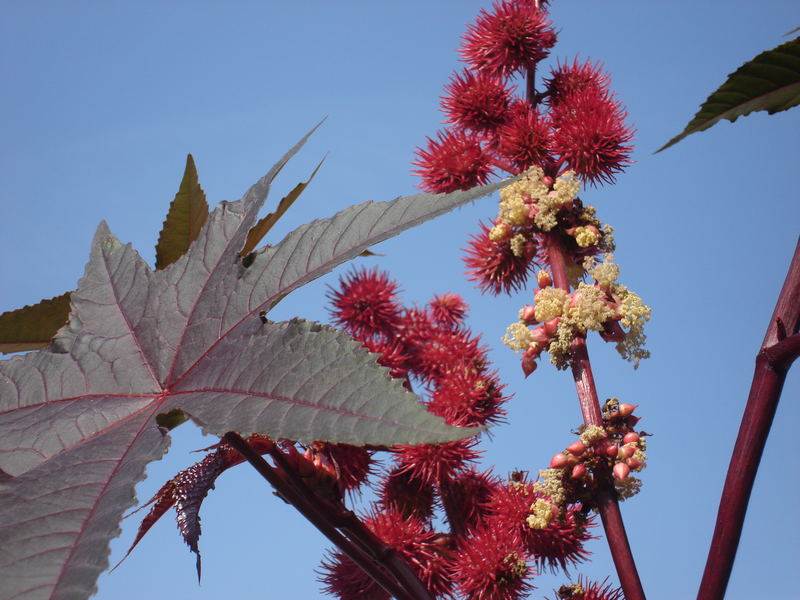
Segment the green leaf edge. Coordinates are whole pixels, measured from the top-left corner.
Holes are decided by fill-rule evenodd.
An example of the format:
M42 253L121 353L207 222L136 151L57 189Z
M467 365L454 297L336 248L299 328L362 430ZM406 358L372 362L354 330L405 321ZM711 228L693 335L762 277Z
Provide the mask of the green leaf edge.
M756 111L766 111L770 114L783 111L800 104L800 36L770 50L763 52L728 76L726 82L710 95L683 131L654 153L661 152L691 134L708 129L724 118L734 123L741 116L745 116ZM739 101L742 97L752 93L752 89L756 84L756 80L769 83L773 88L750 96L744 101ZM787 78L781 82L775 81L782 76ZM741 92L743 85L749 94Z

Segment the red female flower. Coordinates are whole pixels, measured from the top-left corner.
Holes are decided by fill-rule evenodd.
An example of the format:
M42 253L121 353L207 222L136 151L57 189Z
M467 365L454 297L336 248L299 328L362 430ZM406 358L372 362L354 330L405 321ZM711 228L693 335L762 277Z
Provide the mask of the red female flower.
M551 131L551 126L548 119L542 115L528 103L523 101L518 101L513 104L510 118L506 124L499 128L495 146L498 152L509 160L520 173L534 165L542 166L551 161L550 137Z
M332 305L331 313L335 322L349 331L357 338L363 339L376 334L393 334L399 320L401 311L396 299L398 288L397 284L391 280L386 273L379 273L377 268L357 270L340 279L340 290L329 290L328 297Z
M480 452L473 449L478 441L473 438L440 444L423 444L415 446L396 446L399 472L407 472L412 479L417 479L424 483L437 485L441 482L453 477L458 473L468 467L468 463L473 462L480 456Z
M568 95L581 92L587 89L594 90L603 95L607 95L609 91L609 75L603 72L601 63L579 62L577 56L572 63L558 64L557 68L551 70L551 75L545 82L548 92L548 102L552 105L556 105Z
M533 264L532 257L524 255L520 256L515 255L507 241L503 242L495 242L489 238L490 228L481 222L479 234L471 236L464 260L470 280L477 281L480 289L484 292L489 292L497 296L502 292L509 293L523 287Z
M484 523L484 519L487 514L487 503L499 483L499 479L491 473L491 469L484 472L478 472L474 468L470 469L445 482L441 493L447 495L448 504L463 522L467 530L478 530Z
M551 113L554 125L552 147L555 153L559 154L578 175L594 185L601 181L612 183L616 173L621 172L627 164L631 163L632 146L626 143L632 141L633 133L624 123L626 113L620 104L599 89L589 87L567 95L554 106Z
M432 320L438 325L451 328L459 326L463 321L465 315L468 309L466 302L460 295L452 293L447 293L435 296L429 304L429 309Z
M461 74L454 74L445 88L446 95L442 99L441 105L448 118L447 122L454 123L458 126L477 131L492 131L507 120L509 105L511 101L509 91L502 81L484 72L475 73L465 69Z
M531 506L535 501L544 496L534 491L532 484L524 480L498 486L488 504L490 515L488 519L499 527L519 536L526 550L534 556L540 567L548 566L552 568L559 567L566 569L569 564L576 564L585 560L589 553L584 548L584 544L593 537L588 533L588 528L594 524L580 513L580 505L569 507L554 518L546 528L533 530L529 525L527 519L531 512Z
M505 414L502 405L508 398L502 395L503 387L494 373L487 373L482 370L464 368L451 371L446 378L439 381L432 394L432 398L428 405L428 410L444 419L450 425L466 427L499 422Z
M384 510L399 513L404 517L413 516L423 521L430 519L433 514L435 497L434 486L430 483L426 483L417 478L412 477L410 472L396 468L385 477L380 488L378 505Z
M506 532L493 527L483 527L465 540L459 549L459 555L454 567L453 575L459 592L468 600L516 600L522 597L533 587L528 581L535 573L529 564L529 555L514 536L509 536Z
M474 24L468 25L461 51L463 58L474 69L484 71L495 77L506 77L519 70L530 69L549 54L549 49L556 43L556 35L543 10L539 9L532 0L505 0L501 2L495 2L491 13L481 10Z
M421 188L432 193L446 193L470 188L487 182L492 173L491 158L482 147L478 137L463 131L454 131L446 130L438 133L438 140L428 139L427 149L418 148L416 152L418 159L411 164L420 167L413 172L422 178Z
M391 340L383 336L377 336L363 340L362 345L369 351L380 355L377 361L380 365L384 366L390 369L390 374L393 378L400 379L406 379L408 375L409 366L411 358L405 351L405 347L402 340L396 338Z
M314 442L315 449L322 454L334 465L338 480L343 490L354 490L360 487L373 472L372 452L363 447L354 446L346 444L334 444L326 442Z

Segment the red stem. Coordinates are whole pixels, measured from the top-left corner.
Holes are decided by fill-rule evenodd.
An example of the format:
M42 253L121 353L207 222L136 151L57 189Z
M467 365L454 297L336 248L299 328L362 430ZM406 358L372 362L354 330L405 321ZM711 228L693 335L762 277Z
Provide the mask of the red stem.
M797 331L800 324L800 242L799 240L762 345L757 356L750 392L731 459L719 506L716 524L703 576L697 596L698 600L721 600L724 596L733 566L754 481L788 370L792 362L800 353L800 336Z
M596 498L606 536L621 586L626 600L645 600L645 596L627 536L617 498L612 482L611 473L607 473L604 481L600 481ZM585 338L578 335L571 344L572 359L570 363L578 397L584 424L602 426L602 415L587 349ZM564 253L556 234L550 234L546 237L547 243L548 261L550 265L555 287L570 291Z
M283 477L272 467L243 439L236 432L227 432L223 438L238 452L275 488L284 500L291 504L347 556L389 594L400 600L432 600L430 595L416 576L395 551L385 545L372 534L355 515L340 503L334 503L311 492L277 449L270 453L288 477ZM345 530L352 539L345 537L338 529Z

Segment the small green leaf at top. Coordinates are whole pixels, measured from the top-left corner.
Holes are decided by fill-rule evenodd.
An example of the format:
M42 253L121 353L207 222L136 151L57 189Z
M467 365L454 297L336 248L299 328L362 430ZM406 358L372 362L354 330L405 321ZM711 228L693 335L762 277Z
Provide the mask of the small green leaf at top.
M745 116L756 111L766 111L770 114L786 110L800 104L800 36L775 48L760 54L737 69L720 88L710 95L693 119L680 134L672 139L656 152L660 152L693 133L706 130L724 118L732 122L741 116Z
M156 269L160 270L175 262L185 254L191 244L199 235L208 217L209 211L204 192L199 183L197 171L192 155L188 154L185 170L179 189L172 202L162 228L156 248Z

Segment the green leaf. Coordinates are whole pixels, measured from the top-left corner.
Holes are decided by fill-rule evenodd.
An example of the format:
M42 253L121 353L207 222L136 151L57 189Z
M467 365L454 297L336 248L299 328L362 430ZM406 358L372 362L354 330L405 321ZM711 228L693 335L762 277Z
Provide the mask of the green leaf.
M323 158L306 181L296 185L287 196L281 199L275 211L260 219L249 231L247 237L245 244L240 253L240 255L244 257L251 253L264 237L292 205L295 201L306 188L319 170L325 160L325 156Z
M190 245L198 236L207 219L209 211L204 192L199 184L198 176L193 158L190 153L187 158L185 171L179 189L172 202L162 228L156 248L156 269L160 270L173 263L186 253Z
M773 49L762 53L743 65L728 77L727 81L707 99L693 119L686 127L682 133L672 139L656 152L659 152L671 146L690 134L708 129L723 118L733 122L740 116L744 116L756 111L767 111L770 115L800 104L800 36Z
M54 298L43 300L36 304L0 314L0 353L4 354L38 349L46 346L55 335L59 328L67 322L70 308L70 291Z

